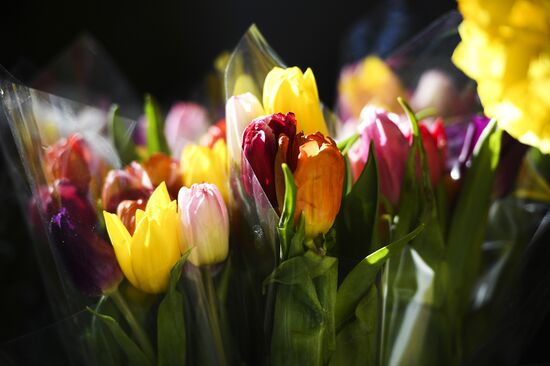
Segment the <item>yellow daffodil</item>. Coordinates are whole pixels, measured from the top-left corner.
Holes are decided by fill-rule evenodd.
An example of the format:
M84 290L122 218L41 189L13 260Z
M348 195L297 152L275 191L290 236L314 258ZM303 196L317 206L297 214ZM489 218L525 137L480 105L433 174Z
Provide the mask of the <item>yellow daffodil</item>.
M397 101L397 97L404 97L406 93L399 79L387 65L379 58L375 56L368 56L356 65L346 67L341 74L338 85L339 97L339 103L343 113L347 117L359 118L362 109L367 105L382 108L390 112L398 113L401 112L401 107Z
M170 271L180 257L185 248L177 210L177 202L171 200L164 181L155 190L147 203L145 211L137 209L135 216L136 229L132 236L117 215L104 211L104 216L107 229L119 264L124 274L134 287L148 293L159 293L164 291L167 287Z
M550 153L550 95L548 91L550 87L550 2L545 0L459 0L459 8L465 18L459 29L462 40L453 54L453 62L478 83L478 91L486 115L497 120L499 126L521 142L534 146L546 153Z
M319 132L325 135L329 134L327 128L322 112L316 82L312 71L309 67L304 74L298 67L294 67L283 69L275 66L267 75L264 83L263 92L263 106L266 114L283 113L293 112L296 117L298 131L302 131L307 134Z
M192 144L185 147L182 153L180 163L183 180L183 183L187 188L196 183L208 183L215 184L221 193L226 203L228 202L228 179L227 146L223 140L218 140L212 148Z

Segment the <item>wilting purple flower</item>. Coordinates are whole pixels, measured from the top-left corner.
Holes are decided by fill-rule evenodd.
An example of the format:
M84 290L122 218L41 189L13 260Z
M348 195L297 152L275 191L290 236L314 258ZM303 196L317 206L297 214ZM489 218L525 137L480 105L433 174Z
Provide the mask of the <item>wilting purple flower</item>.
M51 219L49 227L49 232L55 244L55 248L74 284L80 291L89 296L96 296L114 289L122 279L122 275L112 247L94 232L94 227L77 223L78 212L71 214L66 207L62 207Z
M245 162L241 163L242 177L246 191L251 195L253 190L250 180L252 174L247 170L251 168L271 203L273 207L277 207L277 200L275 178L275 162L278 146L279 138L284 135L289 139L290 146L296 134L296 120L293 113L289 111L286 115L279 113L258 118L250 122L243 133L242 148L242 160L246 159L249 164Z

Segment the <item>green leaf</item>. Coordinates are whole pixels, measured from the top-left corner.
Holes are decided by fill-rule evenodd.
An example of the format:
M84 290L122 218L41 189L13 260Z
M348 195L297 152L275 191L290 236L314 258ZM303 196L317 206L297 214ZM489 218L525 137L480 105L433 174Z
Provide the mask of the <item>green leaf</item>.
M296 198L297 190L292 173L287 164L283 163L282 167L285 183L285 192L284 201L278 228L281 239L281 245L282 257L283 259L287 258L290 241L293 235L294 225L294 217L296 206Z
M171 272L169 284L167 292L159 307L157 317L158 364L160 366L181 365L185 365L186 361L186 351L187 347L185 322L184 315L184 300L183 295L176 289L181 276L182 268L188 257L191 249L189 249L178 261L173 268Z
M470 169L466 173L464 184L459 195L449 231L448 242L448 254L451 283L455 291L455 297L465 305L469 298L470 289L479 270L481 247L484 240L488 215L491 199L491 195L500 153L502 131L498 129L494 119L485 129L475 149Z
M152 366L153 364L152 360L148 359L142 351L125 332L114 318L99 313L87 306L87 310L93 314L104 324L108 327L117 342L128 358L129 364L139 366Z
M147 150L149 155L160 152L170 155L170 152L168 148L164 133L164 121L162 117L157 103L151 95L147 94L145 97L145 113L147 124Z
M120 117L118 105L114 104L111 108L109 114L109 119L108 128L112 141L120 156L122 164L126 165L132 161L139 159L136 152L136 147L132 139L131 133L121 117Z
M379 194L377 166L374 151L374 146L372 142L369 151L369 156L361 174L351 190L343 199L339 213L336 220L337 249L338 257L349 259L357 262L366 257L370 252L376 237L376 231L378 220Z
M286 271L285 279L292 279L286 284L280 283L277 287L271 349L271 365L296 365L313 364L317 365L326 364L335 347L334 318L334 310L336 298L337 278L337 258L321 256L311 251L301 256L295 257L285 262L292 261L290 267ZM308 268L312 266L310 270L303 271L303 267Z
M376 365L376 357L378 341L377 333L378 321L378 292L376 286L372 285L369 289L367 293L359 302L355 310L353 319L345 324L345 326L338 332L336 340L336 349L330 360L329 366L347 366L351 365L364 366L372 366Z
M336 329L339 329L353 314L353 312L359 302L367 293L374 281L379 270L389 257L399 253L407 243L411 241L423 231L425 226L424 224L420 224L416 229L388 245L383 247L366 257L358 264L354 268L346 277L338 290L336 304Z
M337 148L341 151L342 155L346 155L349 150L353 145L360 137L360 133L354 133L354 134L342 141L338 143Z

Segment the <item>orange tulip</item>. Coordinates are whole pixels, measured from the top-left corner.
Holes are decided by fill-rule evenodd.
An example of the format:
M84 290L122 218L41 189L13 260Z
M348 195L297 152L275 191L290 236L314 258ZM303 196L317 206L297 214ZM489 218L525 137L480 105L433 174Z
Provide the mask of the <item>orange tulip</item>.
M302 214L305 220L305 236L312 239L321 234L325 234L330 230L339 211L341 202L345 170L344 160L334 140L318 132L314 134L306 135L302 133L297 134L294 142L289 165L294 171L294 176L297 192L295 220L299 220Z

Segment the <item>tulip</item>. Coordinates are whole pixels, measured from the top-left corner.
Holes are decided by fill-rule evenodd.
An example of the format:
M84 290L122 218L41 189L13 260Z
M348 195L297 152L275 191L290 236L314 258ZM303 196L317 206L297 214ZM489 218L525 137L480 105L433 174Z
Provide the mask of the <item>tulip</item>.
M117 215L121 220L124 225L128 230L131 236L133 235L135 230L135 214L138 209L145 210L146 206L146 202L141 199L136 200L127 200L120 202L117 208Z
M427 160L428 168L430 175L432 186L437 186L446 171L447 151L447 138L442 119L438 118L434 123L430 124L423 122L419 122L419 130L423 147L425 151ZM411 145L413 137L410 124L408 120L401 128L408 140ZM420 173L420 164L417 164L417 169L419 175Z
M45 159L48 172L51 176L53 180L58 179L63 179L68 180L81 191L87 192L91 181L90 165L90 153L89 148L84 139L79 134L74 134L65 139L62 139L47 149L45 153Z
M294 146L289 161L289 166L295 165L294 176L295 183L297 187L295 219L297 223L302 214L305 221L305 234L307 238L313 239L319 235L327 233L333 224L340 207L345 171L345 165L343 157L334 141L330 137L326 137L319 133L304 136L303 133L299 133L294 140Z
M162 153L156 153L151 156L143 163L143 167L148 176L153 187L157 187L160 183L165 182L171 198L176 199L179 190L182 184L182 179L179 167L179 162Z
M254 95L250 93L246 93L237 96L233 96L227 101L226 106L227 136L227 143L230 156L234 159L239 158L240 160L243 132L245 129L252 120L265 114L262 105Z
M172 152L172 156L179 157L183 148L189 141L197 141L200 137L208 128L209 122L208 112L201 106L195 103L180 102L173 105L166 117L165 128L165 132L166 140Z
M182 152L180 163L180 167L184 185L189 187L193 184L200 183L211 183L216 185L219 189L225 201L228 202L229 196L228 185L229 179L228 175L227 148L224 140L218 140L212 148L193 144L186 146Z
M76 225L83 226L90 228L95 228L97 225L97 216L94 207L90 202L86 194L81 191L71 182L67 180L57 180L48 191L50 197L42 196L45 204L44 208L48 216L48 220L56 214L61 208L65 208L72 218L72 220Z
M178 198L179 214L183 231L184 241L188 246L192 248L189 259L196 266L216 264L226 260L228 253L229 225L227 208L217 187L212 184L204 183L202 184L193 184L191 188L181 187Z
M117 209L119 203L125 200L129 200L146 199L150 196L152 188L151 182L146 172L137 163L133 163L124 170L112 170L108 173L103 186L102 193L102 201L104 210L114 213Z
M434 108L436 112L435 114L441 116L451 116L464 115L473 109L475 100L474 89L467 88L462 92L459 91L448 73L434 69L429 69L421 75L416 88L410 102L414 110L420 110L428 108Z
M291 112L284 115L280 113L258 118L252 121L246 128L243 134L242 151L242 160L246 159L248 164L243 163L241 166L241 173L246 191L251 195L253 191L250 179L252 176L248 170L250 167L258 180L273 207L278 208L277 199L275 177L275 162L279 137L286 136L291 142L294 138L296 133L296 124L298 123Z
M49 224L49 232L56 246L57 251L64 265L74 284L80 291L89 296L96 296L109 293L116 288L122 278L121 272L112 247L102 239L94 232L92 227L78 223L79 212L71 212L67 207L62 207L57 214L53 216Z
M361 115L364 125L361 134L360 139L348 153L353 175L354 181L358 179L368 158L370 143L373 141L378 169L380 190L390 203L395 206L399 203L399 199L407 160L410 148L407 138L402 132L398 126L399 118L398 116L380 109L370 107L364 109Z
M226 141L226 119L222 118L212 126L208 130L206 134L201 137L201 144L210 148L212 148L218 140L222 140Z
M147 203L145 211L137 209L135 216L136 228L132 236L117 215L104 211L104 216L107 229L117 259L123 273L133 286L147 293L160 293L166 290L168 284L170 272L186 248L183 241L177 210L177 202L171 200L165 184L161 183L155 190Z
M447 167L451 170L451 174L454 179L457 180L462 176L469 163L475 147L483 131L489 122L489 119L483 116L474 116L469 122L446 126L446 134L448 137L449 154L448 158Z
M340 116L343 120L354 119L359 118L362 110L366 105L379 108L383 108L391 112L397 113L402 110L396 97L408 95L399 78L385 62L378 57L374 56L367 56L358 63L345 67L341 73L338 84L338 108Z
M327 135L328 131L322 112L315 80L313 73L309 67L304 74L298 67L283 69L275 66L267 75L264 83L263 94L263 105L265 112L269 114L281 112L285 113L290 112L294 113L299 124L297 127L298 131L302 131L306 134L311 134L317 132Z

